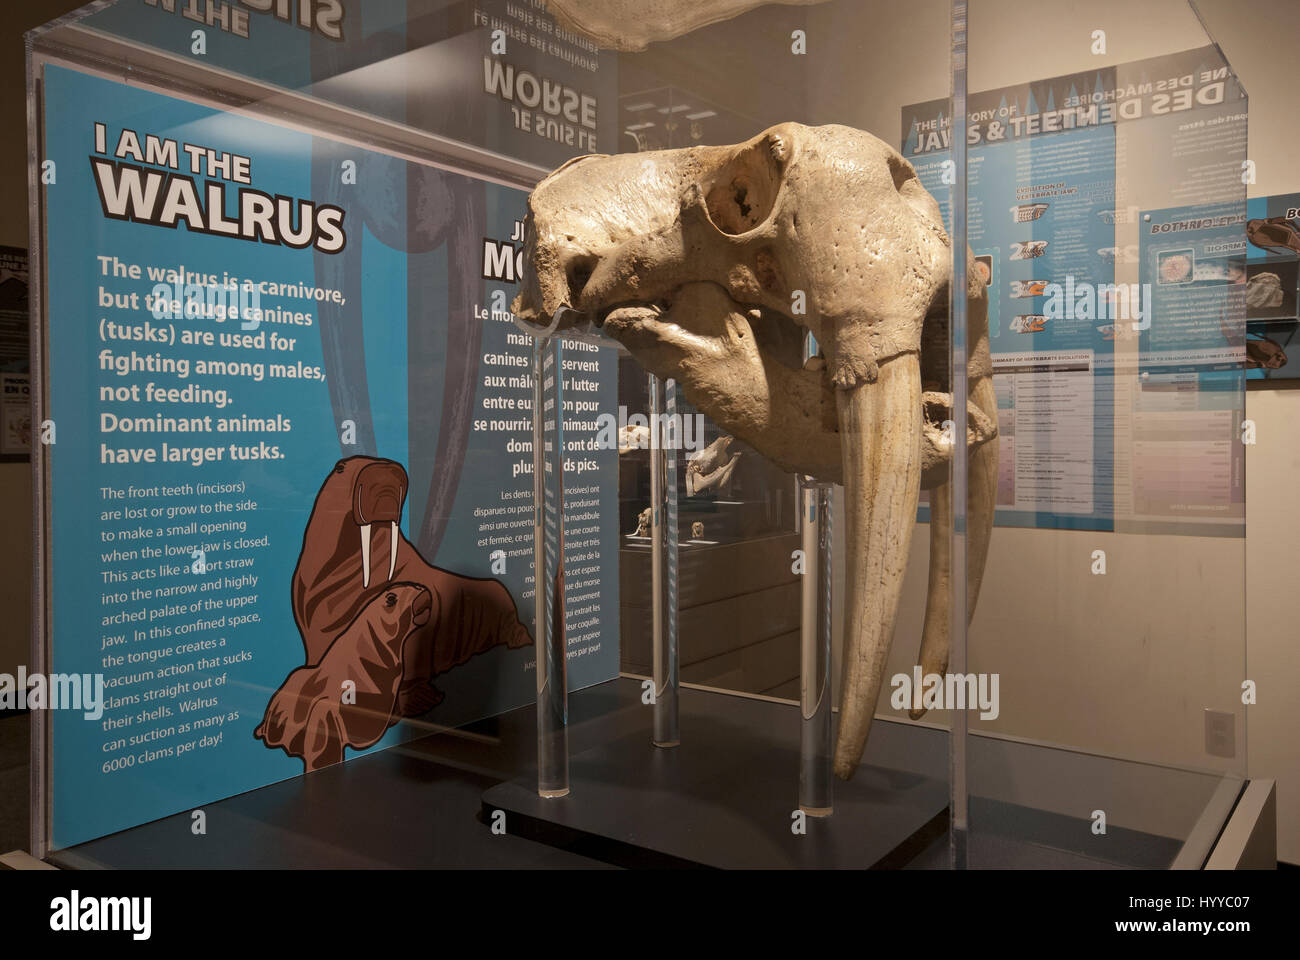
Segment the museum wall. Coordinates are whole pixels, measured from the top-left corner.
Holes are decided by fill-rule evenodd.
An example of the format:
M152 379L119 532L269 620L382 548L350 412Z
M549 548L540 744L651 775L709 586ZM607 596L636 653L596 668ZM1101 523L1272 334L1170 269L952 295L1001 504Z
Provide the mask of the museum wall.
M1300 862L1300 805L1285 799L1300 795L1300 760L1292 749L1300 723L1300 702L1290 693L1300 681L1300 654L1295 650L1300 601L1288 578L1288 554L1300 537L1300 523L1290 506L1300 446L1300 390L1250 391L1246 414L1258 424L1258 444L1247 451L1247 540L996 528L970 642L969 670L1001 673L1002 713L995 721L971 720L972 729L1189 768L1240 770L1245 731L1235 730L1238 757L1224 760L1205 753L1203 710L1235 708L1220 674L1246 675L1258 684L1259 702L1249 708L1249 775L1279 780L1279 857ZM1089 49L1092 30L1106 29L1111 62L1124 62L1204 45L1205 39L1181 1L1090 3L1054 20L1048 5L1035 6L1032 36L1004 27L1023 16L1024 5L1007 0L974 0L971 5L971 90L985 89L1087 69L1095 63ZM1272 81L1267 64L1288 58L1293 29L1294 5L1287 0L1240 3L1204 0L1200 5L1209 28L1250 95L1249 155L1258 170L1251 197L1300 190L1288 92ZM935 21L876 24L865 43L851 31L833 31L836 60L855 49L869 65L869 96L831 76L819 92L820 122L847 122L896 138L901 105L947 95L943 88L919 82L907 65L946 56L944 24ZM915 659L926 589L928 528L918 525L887 676L909 672ZM1088 559L1096 548L1107 551L1108 576L1091 576ZM1152 809L1150 822L1133 824L1160 832L1165 811ZM886 688L877 707L881 716L906 717L890 708ZM1061 804L1078 802L1062 787ZM1015 800L1015 783L999 785ZM1249 643L1240 641L1247 620Z

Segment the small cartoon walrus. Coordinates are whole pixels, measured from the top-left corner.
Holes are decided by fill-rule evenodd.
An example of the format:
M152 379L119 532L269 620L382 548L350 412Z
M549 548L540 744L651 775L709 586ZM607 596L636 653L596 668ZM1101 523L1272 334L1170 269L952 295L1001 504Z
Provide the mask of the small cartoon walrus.
M497 645L513 649L532 645L533 638L520 620L513 598L503 585L494 579L465 577L428 564L399 528L408 486L406 470L396 461L360 456L338 461L322 484L303 535L303 544L291 583L291 605L304 647L306 666L290 675L281 690L301 671L323 666L327 655L343 656L350 647L337 648L337 642L378 599L387 595L396 584L423 587L431 597L429 615L414 626L398 650L401 668L389 725L404 717L420 716L442 702L443 694L432 685L436 677ZM289 753L299 757L308 747L300 735L277 735ZM306 723L307 717L291 711L280 715L286 725ZM310 686L303 677L294 683Z
M270 701L264 718L253 734L271 747L302 758L308 772L343 760L345 746L357 749L373 745L396 720L394 710L403 673L403 649L413 632L430 621L434 602L427 588L413 583L394 583L374 598L335 640L316 665L297 668L287 678Z

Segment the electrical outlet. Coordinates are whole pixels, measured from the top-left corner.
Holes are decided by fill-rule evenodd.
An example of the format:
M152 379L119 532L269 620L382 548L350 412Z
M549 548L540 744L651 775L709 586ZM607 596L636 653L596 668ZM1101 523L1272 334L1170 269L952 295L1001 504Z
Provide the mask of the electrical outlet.
M1235 758L1235 717L1233 713L1213 710L1207 708L1204 712L1205 722L1205 749L1208 755L1225 758Z

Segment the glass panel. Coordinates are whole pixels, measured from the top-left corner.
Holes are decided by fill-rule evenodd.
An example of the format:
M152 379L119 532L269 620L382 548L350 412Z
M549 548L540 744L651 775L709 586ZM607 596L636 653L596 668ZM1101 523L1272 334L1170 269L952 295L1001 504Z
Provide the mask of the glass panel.
M1247 99L1228 62L1184 1L1090 6L1087 23L1062 3L1035 7L1035 36L1060 38L1038 44L1012 27L1018 8L993 0L969 3L968 204L970 245L989 283L989 330L998 418L997 523L969 637L968 666L982 709L969 715L970 866L1200 867L1204 831L1214 832L1245 773L1245 454L1246 134ZM921 165L923 181L933 183L933 159Z
M45 272L41 403L62 429L42 463L51 564L44 587L52 664L65 670L101 669L104 615L161 609L157 598L111 599L103 573L135 570L135 560L109 561L94 538L125 531L104 488L143 492L131 509L166 509L174 489L191 475L130 461L162 441L105 436L100 414L168 415L91 332L102 312L119 327L147 320L98 289L158 300L132 265L277 281L255 286L273 323L236 331L201 314L175 329L298 337L296 358L319 375L288 387L240 382L232 416L289 418L280 462L205 463L209 491L173 494L176 505L214 508L229 484L258 506L249 508L253 585L212 588L241 633L158 612L156 623L250 656L229 665L224 732L184 735L122 702L105 715L128 731L59 717L39 732L50 815L41 841L74 859L121 865L231 863L282 850L286 865L570 863L580 858L508 845L477 826L461 837L481 807L505 814L513 837L565 827L597 839L597 857L731 866L946 866L949 790L942 708L913 723L895 702L919 661L943 672L950 596L937 586L927 610L926 583L963 582L961 560L927 569L929 511L956 516L937 524L934 545L963 529L963 478L949 475L966 420L973 450L992 450L989 417L965 417L947 343L951 255L939 227L953 184L938 158L949 114L951 7L947 0L738 4L722 23L692 5L654 5L641 19L607 25L608 4L367 0L225 8L225 20L196 15L197 4L105 4L35 38L36 117L42 157L59 161L60 192L45 192L33 245L56 265ZM570 795L539 798L533 633L531 333L547 321L561 325L564 405L564 614ZM357 661L307 610L323 591L353 618L393 593L392 609L462 609L467 596L489 613L466 645L398 643L379 687L377 732L333 701L319 714L282 699L290 682L335 684L325 654ZM684 467L664 478L677 493L676 550L680 749L654 734L653 550L637 527L655 498L650 452L626 443L623 426L653 410L646 370L675 383ZM800 777L824 783L824 737L808 732L798 702L804 664L818 672L818 650L800 649L802 632L824 637L823 590L804 590L807 546L834 556L829 578L834 700L840 705L832 796L818 787L800 810ZM158 230L162 210L120 188L125 163L203 181L199 210ZM215 851L156 840L199 804L235 839ZM832 528L810 538L796 475L849 482L828 499ZM938 120L910 148L932 199L895 153L911 133L906 104L938 104ZM184 692L103 665L121 695L157 695L170 711ZM342 532L325 558L308 555L321 505ZM379 825L434 819L458 834L395 838ZM127 634L126 646L159 659L179 655L163 633ZM343 211L341 247L329 220L298 250L304 212ZM192 362L211 344L164 344L153 351ZM326 496L341 456L348 496ZM159 535L170 550L190 545L183 530ZM219 196L234 227L203 212ZM320 725L327 750L311 753L307 734ZM228 340L228 351L261 350L255 340Z

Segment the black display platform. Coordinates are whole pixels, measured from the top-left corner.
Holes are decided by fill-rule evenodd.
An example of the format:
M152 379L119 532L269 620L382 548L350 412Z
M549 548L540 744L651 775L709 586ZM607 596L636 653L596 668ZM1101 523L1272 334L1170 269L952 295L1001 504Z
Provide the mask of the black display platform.
M833 817L807 818L804 836L791 831L798 800L800 713L795 705L684 688L680 698L681 746L664 750L651 745L652 706L641 707L640 721L570 758L570 795L556 799L539 798L534 777L523 777L485 791L482 814L489 823L495 811L506 811L506 832L617 865L635 867L790 868L902 868L947 834L948 785L944 779L944 736L941 732L877 721L864 762L851 782L835 782ZM907 755L907 770L890 764Z
M788 833L797 795L798 707L691 689L682 691L682 746L666 752L648 745L652 708L640 703L641 681L624 677L573 693L568 704L574 792L561 801L535 799L536 707L528 705L491 719L353 758L348 762L205 805L209 834L195 838L188 811L53 854L49 861L69 868L268 868L573 867L703 865L703 854L723 841L744 846L721 863L737 865L948 868L946 807L947 733L940 729L876 719L862 768L851 784L835 783L839 814L828 821L809 820L806 837ZM1113 826L1105 837L1094 836L1088 819L977 797L971 797L970 864L975 867L1105 869L1170 867L1180 841ZM1219 778L1080 755L1039 746L974 738L967 757L982 783L1059 781L1084 793L1104 782L1142 783L1154 798L1178 792L1206 797ZM626 814L620 832L557 819L556 811L589 809L602 794L612 806L601 815L609 823ZM499 837L482 824L486 796L507 813L507 835ZM606 761L618 777L582 787Z

